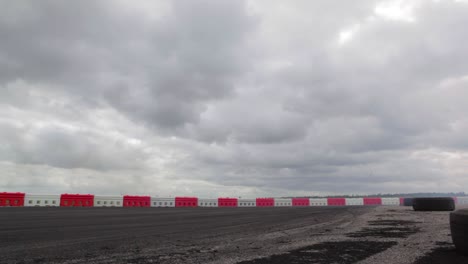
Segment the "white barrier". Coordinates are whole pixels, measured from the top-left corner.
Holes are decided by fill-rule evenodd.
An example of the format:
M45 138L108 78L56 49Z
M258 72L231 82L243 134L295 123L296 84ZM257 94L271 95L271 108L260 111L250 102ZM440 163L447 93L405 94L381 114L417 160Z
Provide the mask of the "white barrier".
M218 207L218 199L198 199L198 206L201 207Z
M455 197L457 198L456 201L457 199L457 204L464 205L468 204L468 197Z
M326 206L328 205L328 201L327 198L310 198L310 206Z
M381 198L382 202L382 205L392 205L399 206L400 204L400 198L396 197L383 197L385 198Z
M151 197L151 207L175 207L175 198L167 198Z
M255 207L256 205L256 199L239 199L238 202L238 207Z
M123 205L123 196L101 196L97 195L99 196L94 196L94 207L122 207Z
M288 206L292 206L292 199L290 198L277 198L273 199L275 200L275 207L281 207Z
M25 199L24 206L30 207L37 206L41 207L52 206L60 206L60 195L48 195L36 194L38 195L32 194L25 194Z
M363 198L345 198L345 202L347 206L359 206L364 205L364 201Z

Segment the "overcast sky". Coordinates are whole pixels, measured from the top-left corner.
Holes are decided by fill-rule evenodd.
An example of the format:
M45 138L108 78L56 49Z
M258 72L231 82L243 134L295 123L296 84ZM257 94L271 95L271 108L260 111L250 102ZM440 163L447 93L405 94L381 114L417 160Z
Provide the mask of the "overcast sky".
M0 191L19 191L33 193L149 194L156 196L192 195L201 197L236 196L248 197L294 195L355 194L440 191L468 191L468 2L447 0L358 1L328 0L228 0L94 1L0 0Z

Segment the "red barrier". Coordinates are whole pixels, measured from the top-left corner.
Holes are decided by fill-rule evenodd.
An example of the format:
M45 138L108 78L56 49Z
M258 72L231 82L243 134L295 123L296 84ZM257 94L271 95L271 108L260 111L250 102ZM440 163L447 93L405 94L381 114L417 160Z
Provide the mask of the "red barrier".
M328 207L329 206L345 206L346 204L345 198L327 198Z
M292 198L292 205L295 206L310 206L310 199L308 198Z
M274 198L256 198L256 206L259 207L273 207L274 205Z
M94 205L94 195L88 194L62 194L60 198L60 206L63 207L93 207Z
M175 200L175 207L197 207L198 205L198 198L196 197L176 197Z
M149 196L140 196L124 195L123 198L123 207L150 207L151 197Z
M402 197L398 198L400 199L400 206L403 206L404 204L404 198Z
M218 198L218 207L237 207L238 205L238 199L236 198Z
M365 197L364 199L363 197L364 205L382 205L382 199L379 197Z
M18 193L5 192L1 192L0 195L0 206L17 207L19 207L24 206L25 194L26 193L22 193L16 192Z

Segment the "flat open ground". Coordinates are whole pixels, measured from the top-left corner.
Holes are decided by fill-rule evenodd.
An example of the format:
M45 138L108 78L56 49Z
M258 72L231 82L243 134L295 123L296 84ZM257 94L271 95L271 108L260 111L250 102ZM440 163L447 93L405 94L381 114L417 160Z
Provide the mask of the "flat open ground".
M0 263L240 263L244 264L283 263L360 263L364 264L381 263L421 264L430 263L468 263L468 258L456 255L449 235L448 212L433 212L429 213L415 212L409 207L374 207L236 208L0 208Z

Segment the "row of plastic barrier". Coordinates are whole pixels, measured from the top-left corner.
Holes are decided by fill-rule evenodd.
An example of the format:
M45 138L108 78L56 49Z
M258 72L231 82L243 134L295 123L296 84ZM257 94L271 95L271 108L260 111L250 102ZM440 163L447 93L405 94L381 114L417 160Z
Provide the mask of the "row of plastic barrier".
M128 195L118 196L105 196L85 194L37 195L21 193L4 192L0 194L0 206L27 207L39 206L40 207L50 206L71 207L271 207L326 206L373 206L377 205L402 206L412 206L412 198L385 197L343 198L260 198L251 199L229 198L205 199L194 197L160 198L158 197ZM456 204L468 204L468 197L454 197Z

